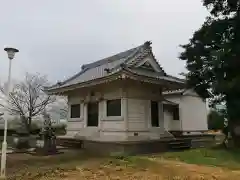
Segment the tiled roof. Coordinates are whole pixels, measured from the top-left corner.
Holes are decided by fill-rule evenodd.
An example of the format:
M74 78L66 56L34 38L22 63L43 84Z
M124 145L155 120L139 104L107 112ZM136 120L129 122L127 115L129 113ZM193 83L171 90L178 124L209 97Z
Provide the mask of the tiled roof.
M95 68L102 65L108 64L109 68L110 66L114 67L116 66L114 62L121 60L123 61L127 59L126 58L133 54L142 48L143 45L136 47L131 49L117 54L101 60L88 64L83 65L82 68L83 69L88 69Z
M106 69L111 68L118 65L119 64L123 63L125 59L123 58L116 61L108 62L104 64L99 65L99 64L95 66L91 65L89 65L93 67L89 68L85 68L78 74L75 77L68 80L64 83L63 81L63 84L64 86L68 86L70 85L84 82L99 78L103 77L109 74L106 71Z
M121 70L122 65L129 67L130 67L144 58L148 55L152 55L154 59L158 65L162 73L155 73L139 71L135 69L130 68L132 72L141 75L162 79L169 81L173 81L177 82L180 80L175 78L166 75L166 74L154 57L151 48L151 42L145 42L145 43L141 45L131 49L117 54L107 58L88 64L83 65L81 71L75 75L68 79L62 82L60 82L50 87L46 88L48 90L61 88L66 87L73 85L78 84L111 75L112 74Z
M187 87L184 88L175 90L165 91L163 93L164 96L168 96L175 95L191 96L200 97L196 92L194 89L195 88L185 88Z
M84 82L103 77L110 74L105 70L108 69L112 69L119 66L120 68L120 64L121 64L127 61L133 55L137 53L144 48L144 44L139 46L123 52L117 54L107 58L88 64L83 65L81 71L75 75L64 81L56 84L48 88L52 89L69 86L75 84L81 83Z

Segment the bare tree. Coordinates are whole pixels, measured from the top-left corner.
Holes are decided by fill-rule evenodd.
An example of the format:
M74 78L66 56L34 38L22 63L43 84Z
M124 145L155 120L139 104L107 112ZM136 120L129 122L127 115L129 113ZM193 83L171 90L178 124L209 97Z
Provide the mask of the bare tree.
M31 129L32 119L34 117L42 114L44 110L47 106L55 101L55 97L47 95L43 90L44 86L46 86L48 83L46 76L42 76L38 74L32 74L26 73L25 78L24 80L13 85L13 87L10 94L9 95L9 99L8 110L11 115L17 115L21 117L21 120L23 124L24 124L27 131L29 133ZM3 93L4 93L6 88L2 87L0 88L2 92Z
M65 97L62 98L62 103L60 105L60 110L59 108L60 112L59 112L61 116L61 117L66 118L67 118L68 110L68 99Z
M51 114L56 114L61 116L58 118L62 119L66 119L67 118L68 110L68 101L66 97L62 96L56 96L56 101L52 104L49 106L48 112Z

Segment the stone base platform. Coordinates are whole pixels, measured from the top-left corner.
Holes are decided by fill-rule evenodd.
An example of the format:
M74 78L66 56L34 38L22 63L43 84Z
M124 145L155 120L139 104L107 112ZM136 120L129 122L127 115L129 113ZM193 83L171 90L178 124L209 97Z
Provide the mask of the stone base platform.
M215 145L215 135L194 135L175 137L174 139L170 138L164 138L152 140L138 141L127 141L113 142L101 141L91 140L65 139L67 138L58 140L58 142L61 142L61 145L69 145L69 147L76 147L84 149L89 153L100 155L114 155L123 154L127 155L146 154L157 153L161 152L181 150L193 148L208 147Z

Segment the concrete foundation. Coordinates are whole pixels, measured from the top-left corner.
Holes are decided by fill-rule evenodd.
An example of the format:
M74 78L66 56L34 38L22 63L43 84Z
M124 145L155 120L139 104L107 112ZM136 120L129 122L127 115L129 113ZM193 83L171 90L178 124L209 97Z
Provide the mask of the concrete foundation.
M73 147L73 146L84 149L89 153L97 155L126 155L147 154L156 153L176 150L180 150L193 148L208 147L214 146L216 144L215 135L190 135L188 136L184 136L178 137L174 139L170 138L164 138L156 140L134 141L109 142L89 140L78 140L74 139L68 140L60 140L67 145ZM63 145L64 143L60 144Z

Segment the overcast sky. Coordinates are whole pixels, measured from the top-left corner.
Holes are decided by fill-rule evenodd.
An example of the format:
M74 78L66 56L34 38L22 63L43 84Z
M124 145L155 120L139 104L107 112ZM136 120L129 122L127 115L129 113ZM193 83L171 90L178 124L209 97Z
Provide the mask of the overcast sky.
M16 56L13 63L13 78L18 79L22 78L25 72L38 72L44 75L47 75L50 81L55 82L58 80L63 80L68 77L79 71L82 64L91 62L137 46L149 40L153 42L152 46L155 56L166 72L173 75L177 75L184 70L184 63L177 58L180 52L179 44L187 43L193 32L200 27L208 13L202 5L202 0L176 0L172 1L160 0L50 0L20 0L0 0L1 4L0 9L0 47L3 47L0 51L0 80L7 79L8 63L7 57L3 49L6 44L18 48L20 51Z

